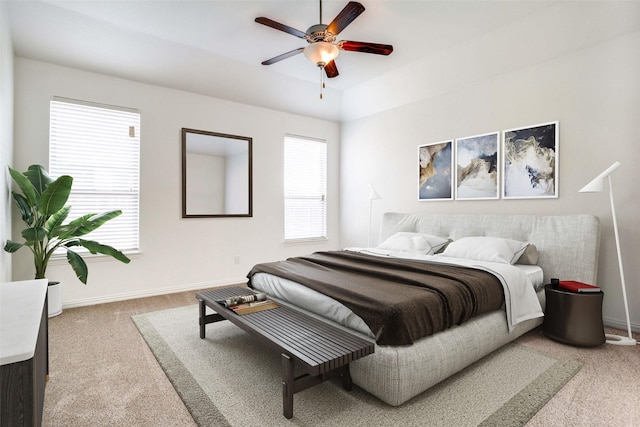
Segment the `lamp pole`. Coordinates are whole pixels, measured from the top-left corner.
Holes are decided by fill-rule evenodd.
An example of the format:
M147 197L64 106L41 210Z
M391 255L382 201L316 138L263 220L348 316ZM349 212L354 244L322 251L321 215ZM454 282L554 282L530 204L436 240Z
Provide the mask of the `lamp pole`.
M374 199L380 199L381 197L375 190L372 185L371 183L368 184L369 188L369 223L367 239L367 247L371 247L370 241L372 224L372 204Z
M372 221L372 205L373 199L370 198L369 201L369 222L368 233L367 238L368 236L367 247L369 248L371 247L370 242L371 233Z
M608 339L606 343L624 345L635 345L636 341L632 336L626 289L625 277L624 275L621 251L619 234L618 229L615 209L613 191L612 178L609 174L608 181L612 216L618 261L619 270L620 274L627 327L628 337L626 338L610 334L604 334Z

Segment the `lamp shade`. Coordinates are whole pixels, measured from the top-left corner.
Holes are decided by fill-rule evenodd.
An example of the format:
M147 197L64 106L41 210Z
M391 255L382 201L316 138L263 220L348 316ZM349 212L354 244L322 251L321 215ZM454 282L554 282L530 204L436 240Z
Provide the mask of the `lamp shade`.
M579 192L603 192L604 179L607 177L620 166L620 163L616 161L608 168L601 173L581 189L580 188Z
M304 55L315 64L320 67L324 67L338 56L339 50L336 45L326 42L314 42L305 47L304 51Z
M370 200L377 199L381 199L381 197L376 191L373 187L372 184L368 183L369 189L369 198Z

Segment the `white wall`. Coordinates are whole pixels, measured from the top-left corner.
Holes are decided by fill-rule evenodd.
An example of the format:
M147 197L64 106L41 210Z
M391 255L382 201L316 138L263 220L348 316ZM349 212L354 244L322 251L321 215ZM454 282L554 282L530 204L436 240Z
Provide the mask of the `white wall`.
M13 66L14 56L5 3L0 1L0 283L11 281L11 256L2 249L6 240L11 237L11 181L7 167L13 165Z
M15 166L22 171L31 163L48 164L49 98L55 95L141 109L140 241L142 253L128 265L102 258L89 264L88 286L81 285L66 262L48 266L47 278L64 281L63 306L70 306L242 281L254 263L276 260L317 250L335 249L339 247L338 207L339 197L338 177L339 125L333 122L269 110L179 91L138 83L21 58L15 58ZM183 127L253 137L253 191L254 210L252 218L181 219L181 131ZM282 193L283 139L286 132L328 140L328 180L328 241L323 243L283 245L283 204ZM31 261L27 252L14 255L13 276L16 280L32 277ZM19 234L20 226L14 218L14 236ZM240 259L240 264L233 264L236 256Z
M579 189L616 160L623 164L613 175L618 218L633 328L640 330L640 265L637 261L640 250L640 149L637 125L640 111L640 31L541 63L462 85L443 93L436 93L417 102L343 124L341 136L341 243L345 246L362 246L366 244L369 205L367 183L372 183L382 199L373 201L374 230L378 230L381 214L386 211L403 211L560 214L591 213L601 218L602 230L598 283L605 291L604 318L608 324L623 326L625 321L610 210L607 193L578 193ZM551 121L559 120L559 199L538 200L450 201L418 202L418 145Z

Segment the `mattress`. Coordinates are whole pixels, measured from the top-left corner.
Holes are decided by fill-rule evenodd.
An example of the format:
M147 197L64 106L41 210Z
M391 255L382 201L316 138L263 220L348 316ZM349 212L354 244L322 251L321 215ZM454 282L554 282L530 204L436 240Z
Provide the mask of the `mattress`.
M288 302L296 306L304 309L373 338L374 335L362 319L341 303L318 292L293 281L266 273L257 273L252 277L251 284L254 289L264 292L274 297ZM524 272L532 287L537 291L543 288L543 271L539 266L529 265L515 265L515 267Z

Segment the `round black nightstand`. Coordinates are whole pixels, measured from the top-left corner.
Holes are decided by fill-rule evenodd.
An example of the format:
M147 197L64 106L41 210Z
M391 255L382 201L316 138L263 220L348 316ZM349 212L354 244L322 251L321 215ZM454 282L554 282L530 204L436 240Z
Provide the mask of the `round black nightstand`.
M579 346L596 346L605 343L605 338L602 315L603 292L589 293L582 293L572 292L546 285L545 290L546 302L545 315L543 323L543 332L548 338L567 344Z

